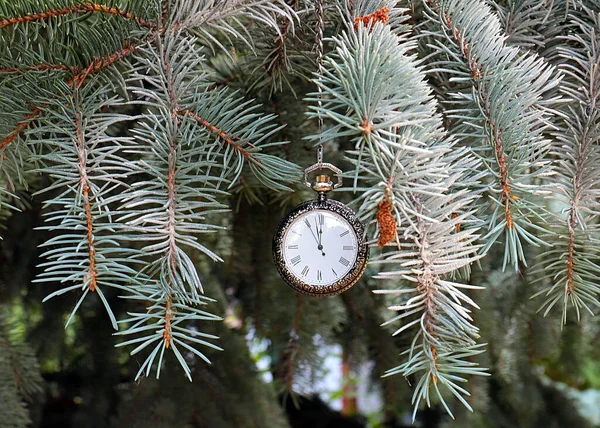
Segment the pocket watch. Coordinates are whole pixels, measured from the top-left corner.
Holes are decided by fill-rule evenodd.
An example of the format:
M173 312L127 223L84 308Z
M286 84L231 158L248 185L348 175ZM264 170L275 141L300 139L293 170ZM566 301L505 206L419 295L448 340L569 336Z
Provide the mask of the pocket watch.
M363 274L366 269L369 253L365 237L364 227L353 210L341 202L327 198L327 193L341 186L341 170L329 163L318 163L306 169L304 173L304 183L318 193L316 199L307 201L295 207L280 223L273 239L273 257L279 273L286 283L299 292L314 296L329 296L341 293L353 286ZM335 185L328 175L317 175L313 184L308 181L309 174L318 170L330 170L338 175L338 181Z

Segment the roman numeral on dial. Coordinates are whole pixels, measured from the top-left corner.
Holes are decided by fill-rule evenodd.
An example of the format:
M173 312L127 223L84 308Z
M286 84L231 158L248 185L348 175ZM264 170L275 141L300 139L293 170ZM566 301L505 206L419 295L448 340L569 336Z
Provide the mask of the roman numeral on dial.
M310 269L306 264L301 273L304 276L306 276L308 273Z
M292 264L295 266L300 263L301 259L301 256L299 255L296 256L291 259Z
M320 270L317 270L317 280L320 281L322 280L322 274Z
M352 246L343 246L343 250L348 251L348 250L352 250L355 248Z
M319 214L318 217L319 224L322 226L324 223L324 216L323 214Z
M288 245L287 248L291 250L296 250L298 249L298 245Z
M347 236L345 235L349 234L349 231L347 230L343 232L338 236L342 237Z
M343 257L340 257L339 262L340 263L345 266L349 266L350 262L351 261L349 261Z

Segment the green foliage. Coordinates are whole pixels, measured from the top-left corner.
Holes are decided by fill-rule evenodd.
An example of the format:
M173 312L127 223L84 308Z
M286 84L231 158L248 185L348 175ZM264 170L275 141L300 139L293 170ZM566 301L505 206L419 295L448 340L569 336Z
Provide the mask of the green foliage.
M539 426L579 420L568 411L555 417L544 415L544 408L565 396L548 379L579 387L597 384L597 369L576 350L590 352L596 326L570 328L569 309L585 323L581 308L593 314L600 303L598 238L600 45L598 1L466 0L340 0L324 4L325 52L322 74L317 75L316 0L108 0L102 4L76 0L0 0L0 220L10 222L10 212L41 209L45 222L37 226L42 254L29 295L15 278L8 294L38 314L29 327L34 333L63 322L70 324L69 337L36 339L54 369L63 344L77 348L74 353L97 369L104 349L117 342L107 361L133 379L157 374L136 390L131 382L121 390L119 423L128 426L287 426L275 395L313 391L314 378L322 377L323 346L342 345L345 360L355 365L374 360L376 382L382 385L386 417L401 415L412 401L414 418L420 405L437 406L471 426L485 426L486 415L501 425ZM322 300L299 297L283 285L272 265L269 242L282 213L311 195L298 187L302 165L312 162L316 142L324 142L325 157L341 167L371 245L372 261L363 284L339 297ZM0 317L0 416L20 427L29 423L24 401L41 383L32 350L11 332L10 322ZM263 384L258 378L243 335L249 333L265 344L274 385ZM102 307L105 313L102 345L90 350L81 345L92 330ZM381 245L383 216L396 222L392 240ZM152 403L143 418L127 419L141 402ZM561 306L562 334L551 309ZM402 380L413 383L412 400ZM186 378L171 375L181 366ZM539 306L549 322L534 313ZM44 310L37 306L46 293ZM178 401L177 394L195 398Z
M26 402L30 402L41 390L40 385L42 381L39 371L38 364L32 349L22 338L15 322L9 320L7 306L1 305L0 310L0 415L3 426L14 428L27 427L31 421L29 416Z
M502 235L505 239L504 266L511 265L516 271L520 262L525 263L524 244L545 245L539 234L546 230L537 223L543 220L544 209L539 204L539 196L549 193L542 185L541 179L550 173L548 159L549 141L544 134L552 114L552 103L557 101L547 96L560 81L554 75L554 69L541 59L506 45L501 35L502 28L498 19L484 2L471 2L467 8L464 1L432 1L426 12L428 24L423 30L422 47L427 53L429 60L427 66L436 80L445 115L451 122L450 131L463 144L470 147L481 158L486 169L487 204L479 205L486 229L484 254Z
M561 36L567 44L556 49L561 60L560 68L564 74L564 83L560 89L565 99L571 101L561 106L561 118L555 122L557 129L554 133L555 142L553 154L562 161L556 164L556 185L553 196L561 209L555 220L556 227L554 248L541 259L537 271L549 287L537 293L547 298L542 305L545 314L557 304L562 308L562 323L567 323L567 307L574 306L579 320L581 308L593 314L591 306L600 306L597 295L600 290L597 281L600 270L600 260L597 252L598 240L598 218L600 211L597 195L600 189L599 174L600 150L598 146L600 119L600 110L596 106L600 101L600 36L598 32L600 17L590 9L584 7L580 16L573 17L571 24L577 29L577 33Z
M298 167L263 151L280 143L272 140L281 127L274 123L274 116L262 114L257 106L226 89L215 91L207 74L201 42L189 32L198 25L205 36L214 30L232 34L235 14L246 13L269 26L277 23L267 16L280 13L291 20L290 8L283 3L283 9L264 2L230 2L222 8L206 2L164 4L165 10L142 7L140 2L101 4L70 2L8 5L5 1L2 12L4 19L17 19L1 37L18 43L3 43L6 72L23 74L24 88L18 89L19 76L5 80L10 102L21 109L45 118L25 135L8 136L4 171L11 183L22 176L23 157L39 166L36 170L54 180L42 192L52 195L46 200L48 228L55 235L46 242L44 270L37 281L62 283L64 287L48 295L47 299L77 289L82 290L67 325L90 293L99 295L114 328L123 323L127 328L117 334L137 335L119 345L137 344L132 355L153 345L138 374L149 373L158 355L158 376L165 349L172 349L191 381L190 370L179 348L208 360L195 346L200 345L221 349L205 340L217 337L197 331L190 321L221 319L197 307L213 300L204 296L198 272L188 250L198 250L217 262L222 259L199 241L197 235L222 229L205 221L206 217L227 211L221 201L229 184L237 181L246 163L262 184L277 190L289 190L282 182L298 180ZM107 287L117 288L130 300L148 302L145 314L132 310L129 317L118 322L105 296ZM131 137L114 137L110 132L125 121L137 121ZM128 55L123 77L111 78L110 68ZM135 115L118 113L123 105L137 106L143 113ZM39 78L54 69L58 71L40 85ZM45 25L55 19L56 29L46 32ZM29 127L29 122L18 121L19 131ZM25 94L26 103L19 102Z
M65 93L58 93L45 109L48 121L36 128L36 134L31 136L29 142L34 145L41 144L46 135L53 135L53 149L36 157L36 162L42 166L37 171L47 174L56 180L42 192L52 192L53 196L45 201L45 207L52 207L45 220L52 224L41 228L60 232L41 246L48 249L41 255L48 261L39 265L45 269L36 281L68 283L66 287L49 294L46 299L77 289L81 290L80 298L67 321L67 325L89 292L96 292L106 308L113 327L117 328L116 320L104 295L103 287L123 288L137 272L124 264L132 252L118 248L119 237L115 233L107 195L121 188L119 179L127 173L126 161L117 154L121 144L128 140L108 137L106 130L124 117L102 114L100 109L118 104L118 99L108 97L105 92L88 86L84 89L72 91L64 86Z

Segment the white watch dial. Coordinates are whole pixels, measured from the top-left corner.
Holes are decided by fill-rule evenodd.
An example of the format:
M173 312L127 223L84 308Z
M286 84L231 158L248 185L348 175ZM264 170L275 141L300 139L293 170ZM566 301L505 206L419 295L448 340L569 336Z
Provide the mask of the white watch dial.
M357 238L354 230L347 220L338 214L330 211L317 209L299 216L289 227L285 233L282 247L285 263L292 274L298 279L307 284L314 285L331 285L342 279L355 265L358 252Z

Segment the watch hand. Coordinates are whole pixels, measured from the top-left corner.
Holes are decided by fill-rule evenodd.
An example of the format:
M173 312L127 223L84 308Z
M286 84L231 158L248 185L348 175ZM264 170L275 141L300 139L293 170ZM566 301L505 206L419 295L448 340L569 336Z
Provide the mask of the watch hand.
M321 224L320 235L321 244L322 246L323 237L322 239L323 231L323 227L326 225L324 221Z
M316 227L319 238L318 239L318 247L317 247L321 252L324 257L325 255L324 251L323 253L322 238L322 229L319 229L318 226L317 219L315 219L315 227Z
M319 245L319 242L316 236L314 231L313 231L309 221L308 219L305 219L305 222L311 232L311 233L318 245Z
M318 222L317 224L317 220L315 217L315 226L318 236L318 245L321 245L321 233L319 229Z

